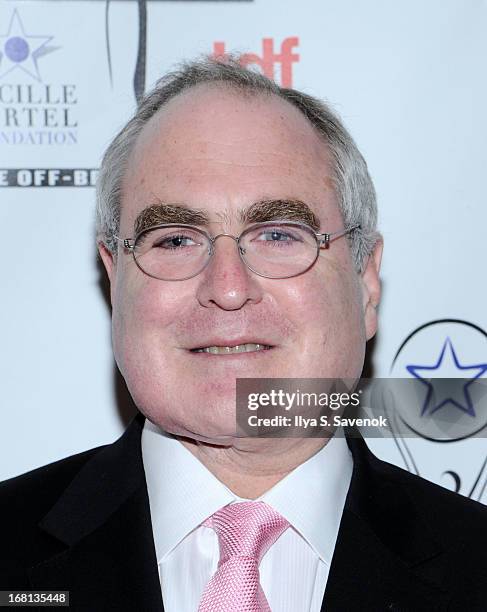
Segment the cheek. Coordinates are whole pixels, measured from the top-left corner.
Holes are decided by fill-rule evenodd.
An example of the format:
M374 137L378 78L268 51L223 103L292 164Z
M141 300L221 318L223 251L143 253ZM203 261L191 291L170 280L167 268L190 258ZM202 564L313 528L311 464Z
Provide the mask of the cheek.
M136 369L140 373L149 363L158 362L153 365L157 368L164 353L161 348L167 340L167 332L181 314L184 301L172 285L169 289L164 282L139 274L121 274L117 279L112 323L114 352L118 366L124 375L130 370Z
M113 345L116 362L135 403L142 412L152 420L162 425L169 431L175 431L176 424L184 418L179 412L183 410L178 392L182 372L178 356L179 351L172 350L175 344L173 330L179 318L184 315L184 305L188 300L178 292L178 287L172 286L170 292L163 281L135 276L121 278L117 288L113 311Z
M296 353L298 376L323 378L334 377L344 378L360 374L363 364L365 345L365 332L360 288L356 274L351 269L326 267L313 270L312 276L298 277L295 283L286 290L283 300L288 315L300 331L297 341L298 349Z

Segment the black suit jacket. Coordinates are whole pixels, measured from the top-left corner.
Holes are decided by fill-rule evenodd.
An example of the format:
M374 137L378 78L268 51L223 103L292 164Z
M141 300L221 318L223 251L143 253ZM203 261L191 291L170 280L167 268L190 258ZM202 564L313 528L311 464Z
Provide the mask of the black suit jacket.
M78 612L118 611L149 612L163 611L140 442L144 418L139 414L120 439L113 444L71 457L0 484L0 589L70 590L70 610ZM353 475L342 518L322 608L328 612L371 611L415 611L455 610L466 612L487 610L487 511L484 506L461 497L374 457L362 439L347 438L354 460Z

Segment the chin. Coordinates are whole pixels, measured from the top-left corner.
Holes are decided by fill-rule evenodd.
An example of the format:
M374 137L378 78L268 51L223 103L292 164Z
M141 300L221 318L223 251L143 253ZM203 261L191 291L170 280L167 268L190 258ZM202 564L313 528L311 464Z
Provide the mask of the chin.
M213 423L206 425L200 421L196 423L182 424L171 426L163 427L164 430L189 442L198 442L217 446L228 447L232 445L236 437L235 424L221 424L216 425Z

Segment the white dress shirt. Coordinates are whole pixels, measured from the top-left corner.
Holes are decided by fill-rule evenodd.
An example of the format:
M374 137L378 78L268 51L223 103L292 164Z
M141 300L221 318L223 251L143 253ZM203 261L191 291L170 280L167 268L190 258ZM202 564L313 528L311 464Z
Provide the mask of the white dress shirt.
M227 504L245 500L237 496L220 481L189 451L176 439L146 420L142 435L142 456L147 483L154 540L165 612L197 612L202 592L216 570L219 558L218 537L211 528L200 526L205 519ZM260 581L272 612L316 612L320 611L344 505L352 474L353 460L344 437L336 436L313 456L296 468L258 499L266 502L289 521L290 526L263 557L260 566Z

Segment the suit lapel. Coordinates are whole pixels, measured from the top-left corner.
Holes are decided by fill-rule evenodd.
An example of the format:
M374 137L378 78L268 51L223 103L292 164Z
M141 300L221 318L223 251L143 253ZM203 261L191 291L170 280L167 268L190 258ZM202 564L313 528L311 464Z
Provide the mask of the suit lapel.
M322 607L322 612L336 612L344 610L378 611L387 610L414 610L420 612L446 609L446 595L432 578L434 571L429 574L428 567L435 564L442 555L442 549L431 536L430 532L408 494L399 482L392 482L393 469L373 456L368 449L363 439L348 437L348 443L353 455L354 467L352 479L341 522Z
M97 453L82 469L39 526L51 537L63 542L66 547L64 551L30 569L29 575L33 588L71 590L70 605L71 610L95 612L112 609L119 611L163 611L162 599L153 540L149 505L140 449L140 437L143 420L139 415L119 440Z
M357 516L346 510L344 514L331 567L322 607L322 612L341 612L345 610L355 610L380 612L385 610L427 612L443 609L444 595L438 588L424 580L416 574L399 558L379 541L375 533Z

